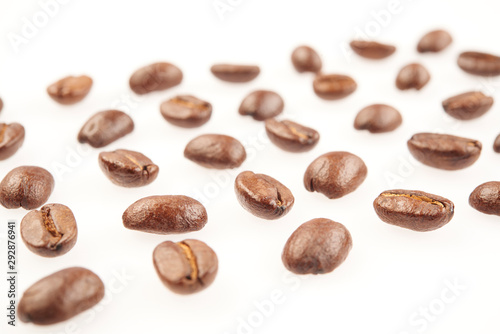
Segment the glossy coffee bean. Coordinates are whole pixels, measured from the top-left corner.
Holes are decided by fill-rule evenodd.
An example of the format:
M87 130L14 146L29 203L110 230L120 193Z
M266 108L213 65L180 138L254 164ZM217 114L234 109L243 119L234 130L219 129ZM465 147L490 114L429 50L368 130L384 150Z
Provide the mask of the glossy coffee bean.
M295 230L286 243L282 255L282 262L288 270L296 274L325 274L331 272L343 263L347 257L352 247L352 238L349 232L344 225L328 219L322 218L316 218L305 223Z
M481 92L474 91L476 92L469 92L450 97L442 102L443 109L451 116L460 120L469 120L477 118L485 114L490 109L494 102L493 98L485 95Z
M159 171L159 167L152 162L149 158L138 152L120 149L110 152L101 152L99 155L99 165L101 169L111 182L119 186L128 187L139 187L147 185L151 183L157 178Z
M500 153L500 133L496 138L494 142L493 148L496 153Z
M49 198L54 188L54 178L48 171L40 167L32 166L23 166L12 169L0 183L0 204L8 209L13 209L21 207L28 210L34 209L43 205Z
M239 110L239 115L247 115L252 117L256 120L262 121L276 116L283 112L284 106L284 102L280 95L274 92L265 90L259 90L251 93L245 97L240 105Z
M197 231L203 228L207 222L207 213L205 208L201 203L194 199L186 196L178 195L166 195L162 196L152 196L143 198L130 205L123 214L122 218L124 226L128 229L157 234L170 234L183 233Z
M145 94L156 91L162 91L178 85L182 82L183 74L181 70L176 66L170 63L164 62L158 62L143 67L135 71L129 79L129 87L137 94Z
M354 121L354 128L358 130L367 130L371 133L381 133L393 131L402 124L402 117L398 110L390 106L382 104L375 104L363 108L357 115Z
M153 260L156 271L161 281L167 288L176 293L185 295L195 293L205 289L212 284L215 279L218 269L218 259L216 253L208 245L198 240L188 239L183 241L175 243L170 241L163 242L156 247L153 253Z
M5 124L7 123L0 123L0 161L7 159L16 153L23 144L25 136L25 129L21 124L17 123Z
M69 319L96 305L104 296L105 290L104 285L100 278L94 273L87 269L79 267L72 267L54 273L40 280L27 289L24 293L19 303L18 310L18 316L21 321L28 323L30 322L39 325L48 325L58 323Z
M184 156L188 159L204 167L208 168L219 169L236 168L240 166L246 158L246 151L242 144L234 138L229 136L216 134L206 134L195 138L188 143L184 151Z
M414 63L406 66L401 69L396 79L396 85L398 89L403 90L414 89L419 90L425 86L430 80L430 75L426 68L420 64Z
M300 73L307 72L311 72L316 73L320 71L322 67L322 60L318 54L315 50L308 46L298 46L292 53L291 57L292 63L295 69Z
M74 76L69 76L62 79L52 84L47 88L47 92L52 99L57 102L64 105L69 105L74 104L80 101L86 97L92 87L93 81L91 78L85 75L76 77Z
M329 74L318 74L314 80L313 84L313 88L316 95L323 99L328 100L335 100L343 98L351 94L356 90L357 86L356 82L350 77L345 75Z
M304 152L312 150L317 144L320 138L319 134L316 130L288 120L279 121L273 118L265 120L265 127L267 135L273 144L286 151L291 152Z
M384 44L371 41L355 40L350 42L350 45L354 52L360 56L371 59L382 59L390 56L396 51L396 47L392 45Z
M440 228L449 222L452 218L454 214L454 204L448 199L421 191L405 190L388 190L380 194L375 200L373 204L375 210L380 219L386 223L421 232L430 231Z
M198 127L206 123L210 119L212 112L212 105L207 102L190 95L180 95L161 103L160 109L162 116L170 123L177 126L187 128L193 128Z
M491 215L500 215L500 182L496 181L490 181L492 182L487 182L480 185L474 189L469 198L469 204L475 209L483 213Z
M116 110L109 110L95 113L83 126L78 135L78 141L81 143L86 143L95 148L100 148L105 146L132 132L134 128L133 120L126 113Z
M426 165L436 168L447 170L459 170L471 166L480 156L482 145L479 141L471 139L444 134L422 133L417 133L407 143L410 152L415 159Z
M355 155L348 152L329 152L315 159L308 167L304 176L304 186L308 191L321 193L330 199L334 199L342 197L354 191L360 186L367 176L367 168L362 159Z
M464 52L459 55L457 62L458 66L464 71L470 74L484 76L496 76L500 75L500 57L490 54L478 52Z
M235 83L242 83L251 81L257 77L260 73L260 67L253 65L246 65L224 64L216 64L211 67L211 71L214 76L223 81Z
M436 30L428 33L423 36L420 40L417 46L417 51L421 53L432 52L439 52L449 46L452 42L452 38L450 34L446 31L442 30Z
M67 206L60 204L46 204L39 210L30 211L21 221L20 230L22 239L29 250L38 255L46 257L54 257L62 255L71 250L77 241L77 224L74 216L72 212Z

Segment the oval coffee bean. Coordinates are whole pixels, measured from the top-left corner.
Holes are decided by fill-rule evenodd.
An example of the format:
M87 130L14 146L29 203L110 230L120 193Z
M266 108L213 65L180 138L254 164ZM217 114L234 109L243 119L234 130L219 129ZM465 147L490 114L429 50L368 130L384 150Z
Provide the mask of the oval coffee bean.
M187 128L191 128L198 127L206 123L210 119L212 112L212 105L207 102L190 95L180 95L161 103L160 109L161 113L165 120L176 126Z
M494 142L493 148L496 153L500 153L500 133L496 138Z
M407 143L410 152L415 159L426 165L436 168L447 170L459 170L471 166L480 156L482 145L479 141L471 139L444 134L422 133L417 133Z
M116 110L108 110L94 114L83 126L78 135L78 141L81 143L87 143L95 148L101 148L132 132L134 128L133 120L126 113Z
M35 210L30 212L22 219L20 227L21 236L25 244L29 250L38 255L46 257L54 257L62 255L66 253L73 248L77 240L77 226L75 218L72 212L67 206L60 204L48 204L43 206L40 210Z
M52 84L47 88L47 92L52 99L57 102L64 105L69 105L74 104L80 101L87 96L92 86L93 82L91 78L85 75L76 77L72 76L66 77Z
M222 64L216 64L211 67L211 71L215 77L221 80L234 83L242 83L251 81L257 77L260 73L260 67L253 65L244 65Z
M319 74L314 80L313 84L313 88L316 95L323 99L328 100L335 100L343 98L351 94L356 90L357 86L356 82L349 76L332 74L327 75Z
M425 86L430 80L430 75L426 68L419 64L414 63L406 66L401 69L396 79L396 85L398 89L403 90L414 89L419 90Z
M170 63L164 62L158 62L143 67L135 71L129 79L129 87L137 94L145 94L156 91L162 91L178 85L182 82L183 74L181 70L176 66Z
M2 110L4 105L2 100L0 97L0 113Z
M286 243L282 255L282 262L288 270L296 274L323 274L331 272L344 262L348 255L352 247L352 238L349 232L344 225L328 219L322 218L319 218L308 221L295 230Z
M417 51L421 53L430 52L440 52L452 43L452 38L450 34L446 31L442 30L436 30L428 33L423 36L419 42L417 46Z
M40 280L27 289L24 293L19 303L18 314L20 320L27 323L31 322L38 325L48 325L58 323L69 319L84 311L93 307L104 297L104 285L100 278L94 273L87 269L79 267L72 267L54 273Z
M481 92L468 92L454 96L447 99L442 102L443 109L451 116L457 119L462 120L469 120L477 118L483 115L490 109L494 102L493 98L485 95Z
M390 56L396 51L396 47L386 44L382 44L377 42L369 41L358 40L350 41L350 45L354 52L360 56L371 59L382 59Z
M234 188L238 201L242 207L257 217L270 220L277 219L286 215L292 209L294 202L294 198L290 190L278 181L271 177L263 174L255 174L249 171L246 171L239 174L236 179Z
M317 192L321 193L330 199L334 199L342 197L354 191L360 186L367 176L367 168L362 159L355 155L348 152L329 152L315 159L308 167L304 175L304 185L307 190L311 192Z
M280 95L274 92L265 90L258 90L251 93L244 98L239 108L239 115L245 115L252 116L256 120L262 121L276 116L283 112L284 106L284 102Z
M216 253L207 245L203 242L192 239L188 239L183 241L175 243L170 241L163 242L156 247L153 253L153 260L156 271L163 284L172 291L179 294L190 294L198 292L206 288L212 284L217 274L218 268L218 259Z
M183 233L197 231L203 228L207 222L207 213L205 207L199 202L189 197L180 195L166 195L164 196L152 196L143 198L130 205L123 214L122 218L124 226L128 229L157 234L168 234Z
M271 142L283 150L290 152L304 152L309 151L314 148L320 139L320 135L316 130L288 120L279 121L273 118L265 120L265 126L266 132Z
M440 228L449 222L452 218L454 214L454 204L448 199L435 195L420 191L404 190L390 190L382 193L376 198L373 204L375 210L380 219L386 223L421 232L430 231Z
M500 57L491 54L476 52L464 52L459 55L457 62L458 66L464 71L470 74L478 75L483 76L496 76L500 75Z
M99 155L99 165L101 169L111 182L119 186L128 187L138 187L147 185L151 183L157 178L159 171L159 167L150 160L149 158L138 152L120 149L112 152L101 152Z
M292 53L291 57L292 63L294 67L299 73L306 72L311 72L316 73L320 71L322 67L322 60L318 54L315 50L308 46L298 46Z
M358 130L367 130L371 133L381 133L393 131L402 124L402 117L398 110L390 106L382 104L375 104L363 108L357 115L354 122L354 128Z
M491 215L500 215L500 182L496 181L490 181L482 184L475 188L473 192L470 195L469 200L469 204L475 209L483 213Z
M184 156L188 159L204 167L208 168L219 169L236 168L240 166L246 158L246 151L242 144L234 138L229 136L216 134L206 134L195 138L188 143L184 151Z
M25 129L21 124L17 123L5 124L7 123L0 123L0 161L5 160L15 154L23 144L25 136Z
M12 169L0 183L0 204L8 209L13 209L21 207L28 210L34 209L43 205L49 199L54 187L54 179L50 172L40 167L32 166L23 166Z

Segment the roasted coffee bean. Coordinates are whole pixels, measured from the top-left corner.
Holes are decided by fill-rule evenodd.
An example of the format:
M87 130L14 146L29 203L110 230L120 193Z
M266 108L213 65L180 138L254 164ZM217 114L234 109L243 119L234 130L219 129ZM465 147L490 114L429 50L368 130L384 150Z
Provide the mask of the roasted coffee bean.
M278 121L273 118L266 120L265 127L267 134L272 143L284 150L290 152L304 152L309 151L314 148L320 139L320 135L316 130L288 120Z
M183 241L175 243L170 241L163 242L156 247L153 253L153 260L156 271L163 284L172 291L179 294L190 294L198 292L206 288L212 284L215 279L218 269L218 259L216 253L208 245L198 240L188 239Z
M494 142L493 148L496 153L500 153L500 133L496 138Z
M365 179L367 175L367 168L362 159L355 155L348 152L329 152L315 159L308 167L304 176L304 185L307 190L311 192L317 192L321 193L330 199L334 199L342 197L352 192L358 188Z
M328 100L335 100L343 98L351 94L356 90L357 86L356 82L350 77L345 75L330 74L328 75L318 74L314 80L313 84L313 88L316 95L323 99Z
M17 123L5 124L7 123L0 123L0 161L5 160L15 154L18 150L23 144L25 136L25 129L21 124Z
M296 274L325 274L331 272L344 262L348 255L352 247L352 238L349 232L344 225L328 219L322 218L316 218L305 223L295 230L286 243L282 255L282 259L283 263L287 269Z
M22 166L13 169L8 173L0 183L0 204L8 209L13 209L21 207L28 210L34 209L39 207L46 203L52 192L54 187L54 178L48 171L40 167L32 166Z
M457 62L459 67L464 71L470 74L478 75L483 76L496 76L500 75L500 57L491 54L476 52L464 52L459 55Z
M162 116L170 123L180 127L189 128L198 127L206 123L210 119L212 112L212 108L211 104L207 102L190 95L180 95L161 103L160 109Z
M219 169L236 168L240 166L246 158L246 151L242 144L234 138L229 136L216 134L206 134L195 138L188 143L184 151L184 156L188 159L204 167L208 168Z
M81 143L87 143L95 148L101 148L132 132L134 128L133 120L126 113L116 110L108 110L94 114L83 126L78 135L78 141Z
M71 267L54 273L40 280L27 289L24 293L19 303L18 310L18 315L20 320L27 323L31 322L38 325L48 325L58 323L69 319L96 305L104 296L105 290L104 285L100 278L94 273L87 269L79 267Z
M383 44L377 42L369 41L358 40L350 41L350 45L354 52L360 56L371 59L382 59L388 57L394 53L397 49L393 45Z
M159 63L154 63L141 68L134 72L130 78L129 83L131 89L137 94L145 94L156 91L162 91L178 85L182 82L183 74L181 70L176 66L170 63L164 62L157 62Z
M2 100L0 97L0 113L2 110L4 105Z
M457 119L464 120L469 120L477 118L483 115L490 109L494 102L493 98L485 95L481 92L468 92L454 96L447 99L442 102L443 109L451 116Z
M322 67L322 60L318 54L315 50L308 46L298 46L292 53L291 59L294 67L299 73L306 72L311 72L316 73L320 71Z
M62 255L66 253L73 248L77 240L77 226L75 218L72 212L67 206L60 204L48 204L43 206L40 210L35 210L30 212L22 219L20 227L21 236L25 244L29 250L38 255L46 257L54 257Z
M459 170L471 166L480 156L482 145L479 141L471 139L444 134L422 133L417 133L407 143L410 152L415 159L426 165L436 168L447 170Z
M80 101L87 96L92 86L93 82L91 78L85 75L76 77L72 76L66 77L52 84L47 88L47 92L52 99L61 104L65 105L69 105L74 104Z
M152 196L143 198L130 205L123 214L122 218L124 226L128 229L157 234L170 234L183 233L197 231L203 228L207 222L207 213L205 207L198 201L189 197L180 195L166 195L164 196Z
M421 53L432 52L440 52L452 43L452 38L450 34L446 31L442 30L436 30L428 33L423 36L419 42L417 46L417 51Z
M119 186L128 187L138 187L147 185L151 183L157 178L159 171L159 167L152 162L149 158L138 152L120 149L112 152L101 152L99 155L99 164L101 169L111 182Z
M272 177L262 174L255 174L249 171L246 171L239 174L236 179L234 188L238 200L242 207L254 215L260 218L271 220L280 218L286 215L292 209L294 202L294 198L291 192L288 188Z
M450 221L454 214L454 204L448 199L421 191L403 190L398 189L386 191L380 194L375 200L373 204L375 210L380 219L386 223L413 230L422 232L435 230L442 227Z
M469 198L469 204L475 209L483 213L491 215L500 215L500 182L496 181L490 181L492 182L487 182L480 185L474 189Z
M211 71L215 77L221 80L234 83L242 83L251 81L257 77L260 73L260 67L253 65L245 65L223 64L216 64L211 67Z
M284 102L280 95L274 92L270 91L263 90L259 90L251 93L244 98L239 108L239 114L244 115L252 116L256 120L262 121L276 116L283 112L284 106Z
M430 75L426 68L420 64L414 63L406 66L401 69L396 79L396 85L398 89L403 90L414 89L419 90L425 86L430 80Z
M393 131L402 124L402 117L398 110L390 106L382 104L375 104L363 108L357 115L354 122L354 128L358 130L367 130L371 133L381 133Z

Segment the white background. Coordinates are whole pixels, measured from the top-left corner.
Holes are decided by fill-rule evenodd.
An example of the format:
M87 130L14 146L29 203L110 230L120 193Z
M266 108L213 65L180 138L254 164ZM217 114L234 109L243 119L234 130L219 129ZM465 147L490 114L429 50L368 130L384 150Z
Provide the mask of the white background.
M500 130L499 100L481 119L461 123L446 116L441 107L442 99L476 88L499 99L500 78L487 80L465 74L456 65L457 54L468 49L500 54L498 2L482 0L469 1L401 0L397 12L379 24L371 13L387 10L390 1L309 1L221 0L233 6L220 17L210 1L70 1L60 7L49 21L15 50L7 36L22 35L23 26L43 9L37 1L0 0L0 95L5 103L0 122L21 122L26 128L25 144L14 157L0 163L0 177L19 165L37 165L52 170L57 184L49 202L62 203L73 209L79 228L78 244L67 254L58 258L42 258L28 251L19 238L19 293L44 276L70 266L84 266L96 272L106 284L109 293L101 305L62 324L46 327L20 323L15 329L6 326L7 281L1 278L0 295L2 333L256 333L499 333L500 218L481 214L468 206L468 194L482 182L497 180L500 155L493 153L492 142ZM95 112L116 107L131 114L136 126L133 133L102 150L123 148L141 151L161 167L158 179L147 187L133 189L119 188L107 180L97 165L98 150L79 145L75 138L82 124ZM355 245L345 263L332 273L302 280L284 270L280 254L289 235L303 222L322 216L342 223L350 230ZM219 255L220 269L214 284L200 294L178 296L163 287L152 265L152 250L165 239L177 241L192 237L207 242ZM210 220L203 230L183 235L163 236L127 230L122 226L121 215L128 206L142 197L159 194L186 194L204 200ZM417 233L380 222L371 205L378 193L392 188L417 189L447 197L456 204L456 215L448 225L434 232ZM284 96L286 117L319 130L322 139L313 151L301 154L287 153L267 142L262 123L236 113L241 99L253 89L271 89ZM301 180L308 164L320 154L343 149L361 156L369 168L368 179L353 193L335 201L305 190ZM433 169L409 159L406 142L415 132L438 131L482 140L482 156L471 168L453 172ZM278 221L265 221L251 215L238 205L232 188L235 175L244 170L266 173L290 187L297 201L289 214ZM186 142L203 133L225 133L247 143L248 160L238 170L218 173L201 167L182 157ZM296 74L289 59L293 47L306 43L318 50L324 62L324 72L350 74L358 83L357 92L340 101L324 101L313 95L311 74ZM160 102L181 93L192 94L213 103L213 118L200 129L180 129L164 121L159 112ZM129 76L139 67L158 61L169 61L179 66L185 74L181 86L138 98L128 87ZM375 135L354 130L352 124L357 111L371 103L387 103L399 109L405 123L393 133ZM89 96L76 106L60 106L46 95L46 86L67 75L89 74L95 81ZM397 53L384 61L370 61L342 51L342 45L352 39L357 30L369 31L374 39L397 45ZM237 85L217 81L208 70L216 62L253 63L261 66L261 75L251 83ZM394 80L399 68L415 60L427 66L433 78L421 92L396 90ZM435 28L446 28L454 36L454 43L441 54L418 54L415 49L420 36ZM6 270L5 226L8 218L19 222L27 211L0 209L2 241L0 259L2 271ZM453 302L443 304L441 294L451 281L462 286L456 294L448 293ZM278 305L268 306L271 295L281 295ZM432 307L427 321L418 313ZM67 167L59 177L53 167ZM264 315L255 304L268 305ZM70 152L87 148L76 157Z

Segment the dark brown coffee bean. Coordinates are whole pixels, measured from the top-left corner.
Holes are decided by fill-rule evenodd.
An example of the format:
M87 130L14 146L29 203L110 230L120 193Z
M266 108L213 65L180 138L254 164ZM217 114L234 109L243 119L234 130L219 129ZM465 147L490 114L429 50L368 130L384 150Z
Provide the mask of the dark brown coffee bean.
M149 158L138 152L120 149L112 152L101 152L99 155L99 164L101 169L111 182L119 186L128 187L139 187L147 185L151 183L157 178L159 171L159 167L152 162Z
M447 170L459 170L471 166L480 156L482 145L479 141L471 139L444 134L422 133L417 133L407 143L410 152L415 159L426 165L436 168Z
M78 141L81 143L87 143L95 148L100 148L105 146L132 132L134 128L133 120L126 113L116 110L109 110L95 113L83 126L78 135Z
M423 36L419 42L417 46L417 51L421 53L432 52L440 52L452 43L452 38L450 34L446 31L442 30L436 30L428 33Z
M443 109L451 116L457 119L464 120L469 120L477 118L483 115L490 109L494 102L493 98L485 95L481 92L468 92L454 96L447 99L442 102Z
M376 42L359 40L355 40L350 42L351 47L355 53L365 58L374 59L382 59L388 57L394 53L397 49L393 45L383 44Z
M454 204L448 199L435 195L420 191L404 190L388 190L380 194L375 200L373 204L375 210L380 219L386 223L413 230L422 232L435 230L442 227L450 221L454 214Z
M494 142L493 148L496 153L500 153L500 133L496 138Z
M294 202L294 198L290 190L278 181L271 177L263 174L255 174L249 171L246 171L239 174L236 179L234 188L238 200L242 207L254 215L260 218L271 220L280 218L286 215L292 209Z
M17 123L5 124L7 123L0 123L0 161L5 160L15 154L18 150L23 144L25 136L25 129L21 124Z
M184 151L184 156L188 159L204 167L208 168L219 169L236 168L240 166L246 158L246 151L242 144L234 138L229 136L216 134L206 134L195 138L188 143Z
M484 76L496 76L500 75L500 57L490 54L478 52L464 52L459 55L457 62L458 66L464 71L470 74Z
M263 90L259 90L251 93L244 98L239 108L239 115L245 115L252 116L256 120L262 121L276 116L283 112L284 106L284 102L280 95L274 92L270 91Z
M38 325L48 325L58 323L69 319L96 305L104 296L105 290L104 285L100 278L94 273L87 269L79 267L71 267L54 273L40 280L27 289L24 293L19 303L18 314L20 320L27 323L31 322Z
M325 274L331 272L343 263L347 257L352 247L352 238L349 232L344 225L328 219L322 218L316 218L305 223L295 230L286 243L282 255L282 259L283 263L287 269L296 274Z
M475 209L483 213L491 215L500 215L500 182L496 181L490 181L492 182L487 182L480 185L474 189L469 198L469 204Z
M66 253L73 248L77 240L77 224L74 216L72 212L67 206L60 204L46 204L39 210L30 211L21 221L20 230L22 239L29 250L38 255L46 257L54 257L62 255Z
M215 77L219 79L227 82L238 83L242 83L251 81L257 77L260 73L260 67L253 65L245 65L223 64L216 64L211 67L211 71Z
M316 95L323 99L328 100L335 100L343 98L351 94L356 90L357 86L356 82L349 76L333 74L326 75L322 74L318 74L314 80L313 84L313 88Z
M317 192L321 193L330 199L334 199L342 197L354 191L360 186L367 176L367 168L362 159L355 155L348 152L329 152L315 159L308 167L304 176L304 185L307 190L311 192Z
M265 125L266 131L269 138L275 145L284 150L290 152L304 152L312 150L316 145L320 139L320 135L316 130L288 120L278 121L273 118L266 120Z
M322 67L322 61L320 57L315 50L308 46L298 46L292 53L291 59L294 67L299 73L306 72L311 72L316 73L320 71Z
M48 171L40 167L32 166L23 166L12 169L0 183L0 204L8 209L13 209L21 207L25 209L30 210L40 207L49 199L54 187L54 178Z
M72 76L66 77L52 84L47 88L47 92L52 99L57 102L64 105L69 105L74 104L80 101L87 96L92 86L93 82L91 78L85 75L76 77Z
M371 133L381 133L393 131L402 124L402 117L398 110L390 106L382 104L375 104L363 108L357 115L354 122L354 128L358 130L367 130Z
M398 89L403 90L414 89L419 90L425 86L430 80L430 75L426 68L420 64L414 63L406 66L401 69L396 79L396 85Z
M189 239L176 243L169 241L163 242L156 247L153 253L153 260L156 271L163 284L172 291L179 294L191 294L203 290L212 284L217 274L218 268L218 259L216 253L208 245L198 240Z
M130 205L123 214L122 218L124 226L128 229L157 234L170 234L183 233L197 231L203 228L207 222L207 213L205 208L201 203L190 197L179 195L166 195L164 196L152 196L143 198Z
M129 83L131 89L137 94L145 94L156 91L162 91L178 85L182 82L183 74L181 70L176 66L170 63L164 62L157 62L159 63L154 63L141 68L134 72L130 78Z
M206 123L210 119L212 112L212 108L211 104L207 102L190 95L180 95L161 103L160 109L162 116L170 123L180 127L189 128L198 127Z

